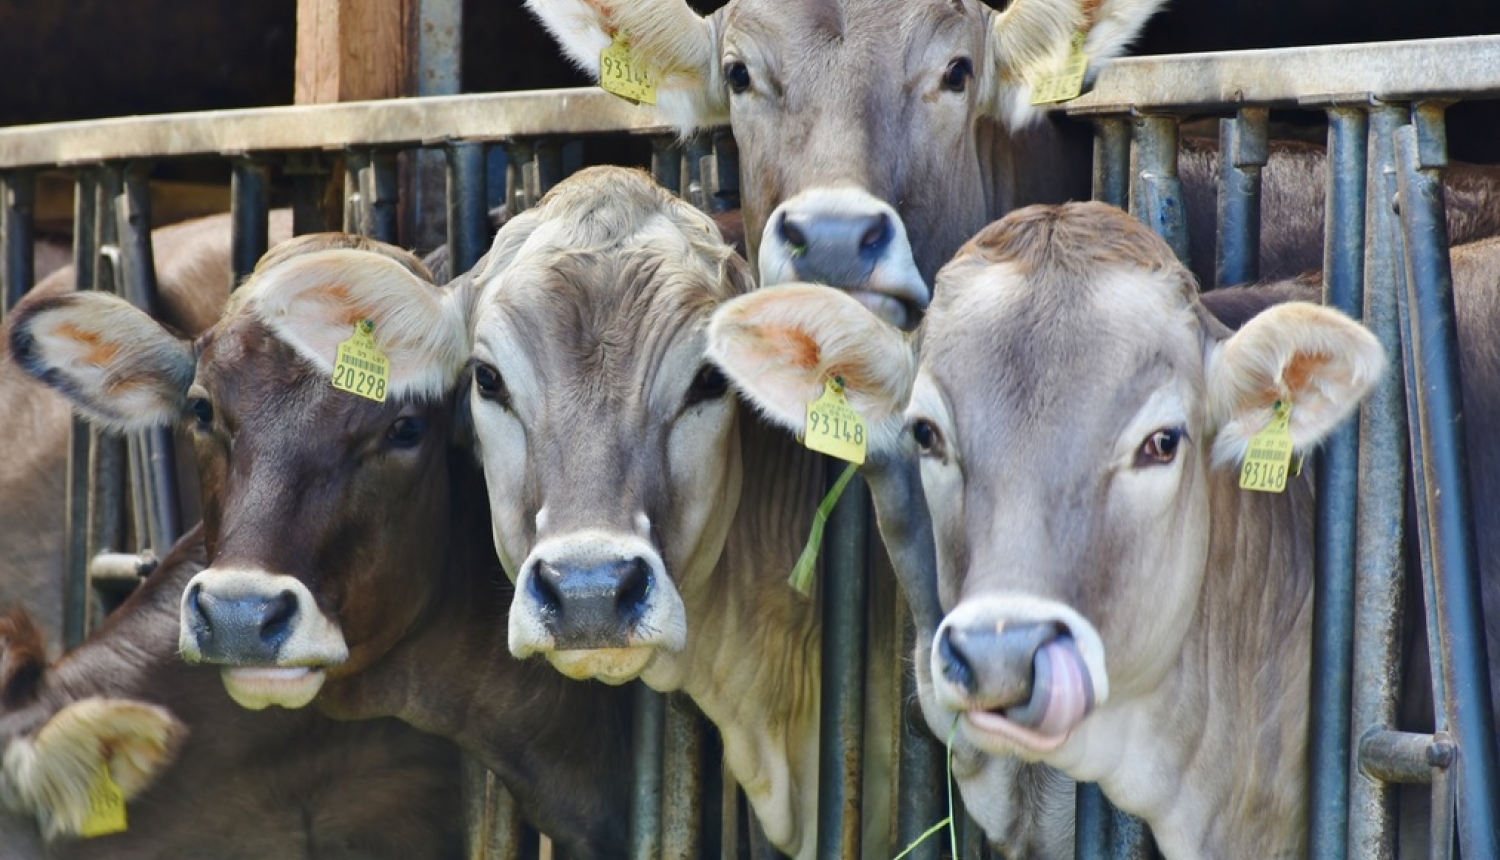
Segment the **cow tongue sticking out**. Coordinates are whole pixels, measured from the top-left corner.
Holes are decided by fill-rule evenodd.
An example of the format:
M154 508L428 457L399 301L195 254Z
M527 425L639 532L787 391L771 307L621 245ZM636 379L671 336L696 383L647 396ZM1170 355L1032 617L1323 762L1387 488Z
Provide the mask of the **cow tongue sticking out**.
M1093 694L1089 671L1073 639L1063 635L1039 649L1034 657L1031 695L1026 702L1011 707L987 709L981 705L963 712L970 727L1002 738L1035 752L1048 752L1060 746L1093 707Z

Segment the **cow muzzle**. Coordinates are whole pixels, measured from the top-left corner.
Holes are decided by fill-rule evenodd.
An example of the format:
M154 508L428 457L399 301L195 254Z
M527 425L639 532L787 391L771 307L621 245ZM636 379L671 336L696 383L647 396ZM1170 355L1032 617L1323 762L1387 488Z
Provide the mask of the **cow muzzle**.
M1102 650L1092 647L1098 639L1082 618L1038 617L1041 613L1024 612L1017 616L979 612L961 618L956 610L940 627L932 646L932 686L940 705L963 716L964 732L982 748L995 752L1015 750L1040 754L1056 750L1108 692L1102 677ZM1090 659L1085 653L1097 651L1098 659ZM1082 627L1081 636L1073 631Z
M341 631L318 609L308 587L293 577L254 570L208 568L195 576L184 590L180 612L179 648L185 661L223 666L223 681L230 696L242 706L256 711L272 705L296 709L307 705L321 689L328 669L348 660L348 648Z
M758 250L759 275L763 286L796 281L819 283L843 289L888 322L904 329L913 329L930 300L930 290L917 269L902 219L892 207L859 188L814 188L803 191L775 208L767 221Z
M635 536L585 532L549 539L539 544L523 565L509 619L509 645L518 659L541 653L567 676L622 683L639 675L657 650L676 652L686 646L686 623L684 606L655 549Z

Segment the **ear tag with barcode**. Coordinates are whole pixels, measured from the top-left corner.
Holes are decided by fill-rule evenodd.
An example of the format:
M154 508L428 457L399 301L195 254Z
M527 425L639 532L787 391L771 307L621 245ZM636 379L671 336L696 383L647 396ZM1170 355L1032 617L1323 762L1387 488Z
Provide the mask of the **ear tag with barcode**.
M1278 493L1284 491L1288 480L1293 452L1293 444L1289 431L1289 427L1292 404L1288 401L1277 400L1274 406L1274 416L1269 425L1251 438L1241 469L1239 487L1247 490Z
M89 811L79 834L86 839L127 831L127 823L124 792L111 777L107 762L102 764L89 788Z
M806 421L802 441L810 449L859 465L865 462L868 431L865 422L846 400L842 376L827 380L822 394L807 405Z
M656 76L654 71L640 61L631 51L626 34L622 31L616 33L612 43L601 51L599 86L604 90L636 104L644 103L656 105Z
M1040 105L1067 101L1077 97L1082 93L1089 58L1082 50L1087 35L1081 31L1075 33L1071 41L1069 53L1062 69L1054 74L1042 78L1033 88L1031 104Z
M353 336L339 344L333 371L332 383L334 387L378 402L385 402L390 376L390 361L375 342L373 336L374 323L367 319L356 324Z

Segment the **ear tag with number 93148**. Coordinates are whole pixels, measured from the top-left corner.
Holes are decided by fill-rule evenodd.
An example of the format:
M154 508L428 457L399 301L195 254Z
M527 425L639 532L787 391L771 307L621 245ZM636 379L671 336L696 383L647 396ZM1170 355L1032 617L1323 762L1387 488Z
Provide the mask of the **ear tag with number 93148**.
M865 462L868 431L865 422L846 400L842 377L834 377L826 381L823 394L808 404L803 439L804 444L810 449L857 464Z
M124 792L113 780L107 763L101 764L89 789L89 813L80 830L81 837L91 838L123 832L128 829L127 823Z
M599 86L604 90L634 103L656 104L656 77L654 71L641 62L632 52L625 34L622 30L616 34L611 44L601 51Z
M1292 403L1279 400L1274 405L1274 416L1269 425L1251 438L1241 469L1239 487L1247 490L1278 493L1284 491L1289 477L1293 448L1289 427Z
M339 344L333 371L332 383L334 387L378 402L385 402L390 376L390 362L373 339L373 321L366 319L356 324L353 336Z

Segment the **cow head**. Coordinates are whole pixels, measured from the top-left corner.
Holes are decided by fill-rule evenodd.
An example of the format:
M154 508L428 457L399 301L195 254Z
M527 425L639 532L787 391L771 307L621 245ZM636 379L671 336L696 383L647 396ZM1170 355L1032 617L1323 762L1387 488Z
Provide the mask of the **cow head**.
M818 288L778 287L735 300L716 315L711 350L736 385L772 419L794 428L818 378L793 359L805 353L877 380L865 388L872 440L893 452L915 443L936 537L936 572L944 619L918 664L924 711L934 731L944 734L958 717L960 760L996 753L1047 761L1095 711L1148 694L1178 662L1186 633L1200 613L1213 520L1211 497L1237 492L1238 467L1253 437L1272 422L1277 402L1291 404L1289 434L1298 450L1314 445L1353 409L1385 367L1382 350L1366 330L1334 311L1298 302L1274 306L1233 333L1200 306L1192 279L1161 240L1123 213L1097 203L1021 209L977 235L939 275L937 297L913 343L858 315L847 298ZM909 369L915 351L921 354L914 381Z
M701 18L682 0L527 0L577 65L597 78L602 50L623 33L639 60L659 73L658 109L682 130L729 122L740 152L747 242L762 286L800 279L843 287L896 323L914 322L929 298L932 275L971 234L1017 201L1058 200L1088 192L1055 175L1067 158L1082 156L1073 173L1086 179L1087 151L1058 152L1055 139L1027 127L1043 112L1029 103L1034 84L1063 68L1075 35L1085 35L1084 50L1094 62L1121 53L1162 0L1016 0L1002 13L970 0L733 0L717 12Z
M477 281L482 290L473 313L473 386L468 400L492 506L495 542L502 564L518 586L509 621L509 647L518 658L541 653L566 675L622 682L638 675L656 653L682 651L686 642L685 592L708 587L704 581L721 551L740 491L735 406L724 379L704 358L705 328L713 306L751 286L745 266L722 242L711 220L653 184L641 172L599 167L575 175L502 230Z
M328 678L354 674L384 653L419 616L436 581L445 541L451 394L467 354L467 337L458 303L425 279L425 269L409 254L352 236L306 236L271 251L235 295L224 318L195 343L180 339L123 301L99 292L48 297L18 306L11 333L13 355L28 371L68 395L82 412L106 427L123 431L177 423L193 437L202 481L205 534L211 565L192 579L183 596L180 647L186 660L223 665L226 689L244 707L304 706ZM370 337L390 362L383 403L333 387L338 345L372 322Z

